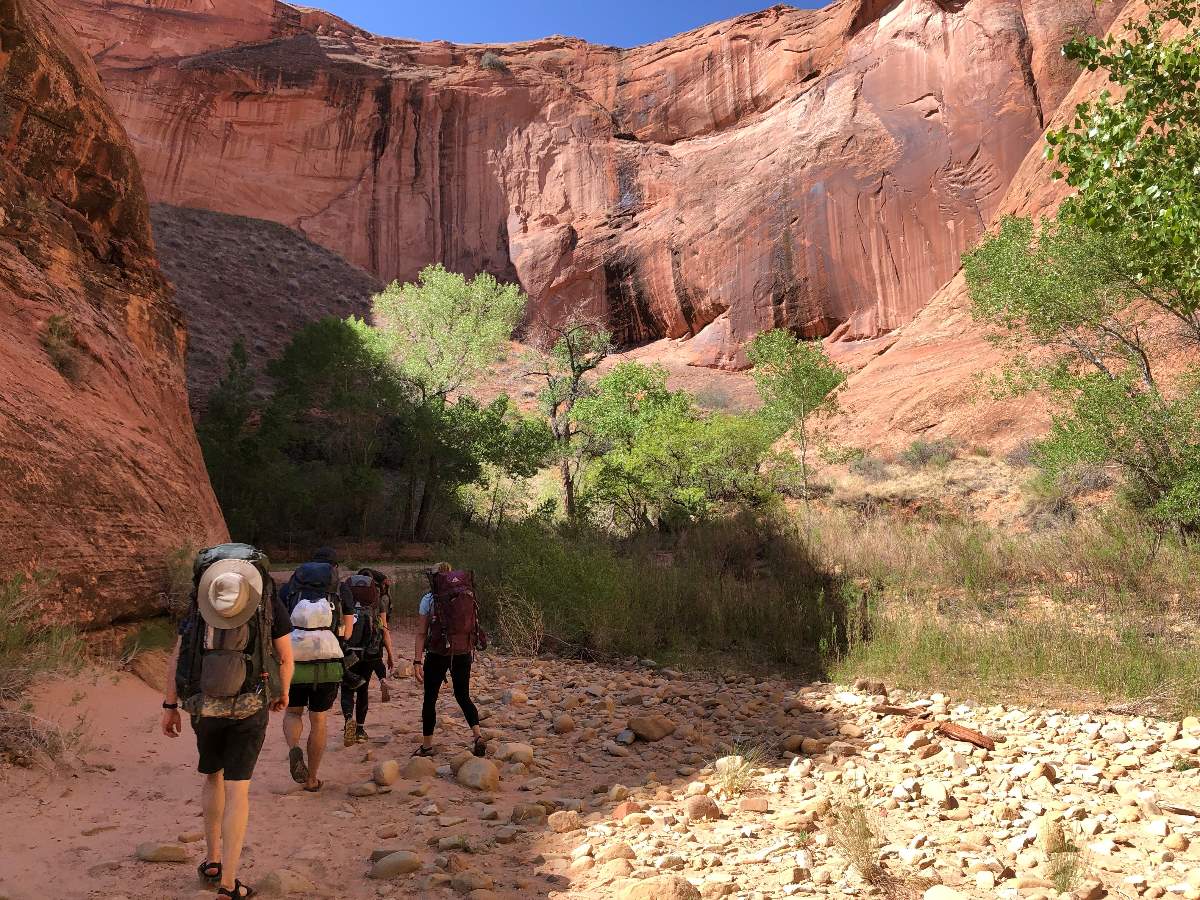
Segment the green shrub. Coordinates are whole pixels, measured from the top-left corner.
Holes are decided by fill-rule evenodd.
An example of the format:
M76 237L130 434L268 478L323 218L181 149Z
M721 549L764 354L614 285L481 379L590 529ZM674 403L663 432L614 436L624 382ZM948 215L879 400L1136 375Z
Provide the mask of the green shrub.
M479 65L485 69L501 72L508 72L508 67L502 59L494 52L489 50L484 52L480 59Z
M557 530L535 522L506 526L490 537L467 532L439 553L475 571L479 581L485 617L496 621L496 609L537 609L548 648L568 651L657 657L662 654L714 653L819 669L824 656L839 653L847 645L846 595L840 583L817 569L800 534L784 524L745 517L696 526L674 536L648 535L622 542L601 531L581 528Z
M890 470L886 462L879 458L869 454L863 454L850 462L848 470L869 483L877 483L885 480L890 477Z
M945 439L930 440L916 439L900 454L900 460L911 468L916 469L926 468L930 466L943 467L958 456L958 448L955 442Z
M66 315L56 314L49 317L45 331L41 338L41 343L55 368L65 378L70 381L76 380L80 374L82 363L73 322Z

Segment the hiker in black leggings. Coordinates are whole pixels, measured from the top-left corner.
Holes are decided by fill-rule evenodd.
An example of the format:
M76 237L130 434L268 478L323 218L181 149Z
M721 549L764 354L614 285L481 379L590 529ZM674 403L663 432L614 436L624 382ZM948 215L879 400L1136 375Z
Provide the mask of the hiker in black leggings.
M474 740L472 750L476 756L483 756L486 749L479 725L479 714L470 696L470 680L472 653L448 655L429 652L426 648L429 615L433 604L432 594L428 593L421 599L413 662L415 680L423 686L422 724L423 730L422 744L413 755L433 756L433 738L436 722L436 706L442 684L448 673L452 682L454 695L472 732ZM435 570L448 573L451 569L448 563L439 563Z
M343 684L341 688L341 708L344 718L348 721L352 719L356 722L356 740L366 740L365 725L368 712L370 679L373 674L380 680L381 698L385 703L389 699L386 680L387 668L382 656L371 659L362 659L350 670L363 679L361 686L354 690L350 690Z

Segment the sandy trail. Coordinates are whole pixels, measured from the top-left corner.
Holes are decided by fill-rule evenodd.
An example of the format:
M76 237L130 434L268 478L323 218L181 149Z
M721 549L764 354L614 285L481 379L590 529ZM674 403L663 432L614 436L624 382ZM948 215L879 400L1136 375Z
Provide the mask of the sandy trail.
M1053 882L1055 860L1042 846L1056 830L1085 852L1075 898L1162 896L1200 899L1200 719L1168 722L1143 717L960 703L941 696L891 692L894 705L922 704L936 723L950 721L995 737L995 751L980 750L940 732L906 731L913 718L873 711L883 688L801 684L778 677L678 673L562 660L517 660L487 653L477 660L474 693L497 756L503 741L523 742L530 765L499 761L500 789L487 795L458 784L448 763L466 748L469 734L447 688L441 696L437 776L399 780L379 796L349 797L347 787L366 781L380 759L407 760L419 736L419 689L411 679L396 680L392 703L373 701L368 730L378 743L342 749L340 729L331 728L322 794L305 794L288 777L279 716L273 718L252 789L252 814L242 880L263 888L282 869L312 884L289 895L310 898L618 898L685 897L753 899L870 894L838 841L846 832L829 810L863 802L880 842L879 858L908 885L938 881L953 888L941 897L1061 900ZM188 841L188 864L141 863L133 855L140 842L175 842L202 829L191 729L174 741L159 734L159 695L131 675L93 672L88 678L55 683L39 693L38 711L69 725L86 715L93 746L72 771L0 770L0 900L211 898L194 876L204 843ZM738 790L726 795L711 763L736 742L763 748L766 755ZM415 853L420 870L388 880L367 879L373 850ZM675 730L661 740L624 746L612 740L628 724L660 717L669 717ZM683 893L662 892L654 877L688 879ZM402 658L411 636L396 634ZM780 745L801 751L791 761Z
M254 885L279 868L302 874L318 886L317 896L352 898L453 896L451 889L426 890L420 873L390 881L367 880L371 850L382 847L415 850L427 864L437 861L439 839L458 835L479 852L456 853L446 872L469 866L492 877L499 898L533 898L564 891L572 837L549 834L544 823L498 845L493 835L508 825L513 806L535 800L578 800L597 805L610 784L640 785L652 768L673 772L682 742L623 760L602 752L599 745L622 727L627 710L609 710L593 695L594 711L575 710L581 726L573 735L555 736L548 722L561 706L554 700L586 685L607 697L627 689L622 671L545 662L530 664L488 654L477 660L472 686L488 732L502 739L533 743L539 755L532 772L514 772L501 762L501 791L486 798L446 777L397 782L389 794L359 799L348 797L346 787L369 779L375 761L397 757L403 764L419 740L420 690L411 678L391 678L392 702L381 704L377 681L373 680L368 744L343 749L338 705L332 710L321 794L304 793L289 778L280 714L273 714L251 789L251 814L241 879ZM190 898L213 895L194 876L205 849L203 840L186 843L191 855L187 865L136 861L133 850L142 842L175 842L202 829L194 736L186 719L182 737L168 740L159 730L159 694L133 675L95 670L80 678L53 682L39 693L36 712L68 726L85 716L91 747L71 772L9 769L0 778L0 898ZM440 700L436 763L444 765L469 744L469 732L446 684ZM530 703L517 709L501 701L501 692L515 683L530 694ZM412 635L396 632L398 658L409 658ZM568 892L573 896L612 896L607 889L593 894L581 887Z

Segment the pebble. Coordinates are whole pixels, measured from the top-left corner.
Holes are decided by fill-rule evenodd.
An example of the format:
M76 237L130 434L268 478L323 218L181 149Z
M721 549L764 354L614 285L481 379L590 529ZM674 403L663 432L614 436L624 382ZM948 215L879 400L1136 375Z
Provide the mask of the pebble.
M190 853L188 849L180 844L148 842L138 845L135 851L136 858L145 862L156 862L181 863L189 861Z

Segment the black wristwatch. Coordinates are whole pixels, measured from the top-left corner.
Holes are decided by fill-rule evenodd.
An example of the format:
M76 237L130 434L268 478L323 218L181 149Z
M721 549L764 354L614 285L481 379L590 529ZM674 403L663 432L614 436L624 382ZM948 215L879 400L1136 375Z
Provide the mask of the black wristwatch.
M165 701L162 704L162 708L165 710L176 710L180 708L178 702L170 703Z

